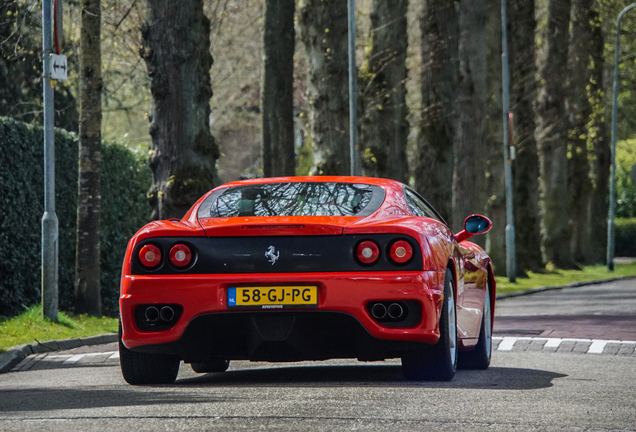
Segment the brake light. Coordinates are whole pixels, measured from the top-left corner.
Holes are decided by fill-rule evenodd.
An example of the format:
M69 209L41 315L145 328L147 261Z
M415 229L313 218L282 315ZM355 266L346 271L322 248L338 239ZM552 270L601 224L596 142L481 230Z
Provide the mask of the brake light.
M379 258L380 254L380 250L376 243L372 241L363 241L357 246L356 251L356 256L359 261L364 264L371 264L376 263Z
M413 254L413 250L411 245L407 242L403 240L398 240L391 246L389 254L391 259L398 264L404 264L408 262L412 258Z
M139 253L139 259L143 266L150 267L150 268L155 267L161 262L161 253L158 247L151 244L149 244L142 247Z
M177 244L171 248L169 255L170 262L177 267L184 267L191 263L192 257L192 253L189 247L183 244Z

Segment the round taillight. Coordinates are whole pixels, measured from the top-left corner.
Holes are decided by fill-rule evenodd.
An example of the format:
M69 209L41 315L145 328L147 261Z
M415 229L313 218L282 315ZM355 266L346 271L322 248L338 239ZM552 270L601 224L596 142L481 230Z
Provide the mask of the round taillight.
M177 244L171 248L169 255L170 262L177 267L184 267L191 263L192 257L192 253L189 247L183 244Z
M408 262L412 258L413 254L413 250L411 245L407 242L403 240L398 240L391 246L390 251L390 258L396 263L400 264L404 264Z
M372 264L376 262L379 258L380 254L380 250L376 243L372 241L363 241L357 246L356 251L356 256L359 261L364 264Z
M139 259L142 264L147 267L156 267L161 261L161 253L158 247L151 244L149 244L142 247L139 253Z

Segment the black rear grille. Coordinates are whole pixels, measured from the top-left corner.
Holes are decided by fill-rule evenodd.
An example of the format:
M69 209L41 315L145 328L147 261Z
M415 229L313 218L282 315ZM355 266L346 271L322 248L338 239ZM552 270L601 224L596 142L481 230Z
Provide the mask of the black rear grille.
M421 251L416 241L409 236L392 234L372 235L302 236L184 238L163 237L144 240L136 246L133 256L132 274L140 275L159 274L214 274L323 272L416 270L423 270ZM178 243L187 244L193 251L194 263L184 271L173 267L167 259L170 248ZM370 266L360 264L356 259L354 249L363 240L373 240L379 245L381 255L378 262ZM414 252L413 258L408 264L398 266L388 259L389 246L396 240L406 240L412 245ZM156 269L150 270L140 265L138 257L139 251L144 245L152 243L162 251L162 261Z
M141 352L176 355L187 362L202 362L217 358L235 360L278 361L325 360L331 358L357 358L361 360L381 360L400 356L403 351L411 349L421 349L427 345L415 342L384 340L372 337L360 322L351 315L335 312L300 311L296 312L251 312L217 313L199 316L193 319L179 340L165 344L140 346L132 349Z

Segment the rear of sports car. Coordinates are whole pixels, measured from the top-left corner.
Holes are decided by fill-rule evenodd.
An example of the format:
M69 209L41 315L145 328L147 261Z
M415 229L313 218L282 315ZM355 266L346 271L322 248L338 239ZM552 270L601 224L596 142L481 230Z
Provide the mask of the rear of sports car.
M180 360L191 363L196 372L223 371L230 360L275 361L321 360L333 358L356 358L362 360L380 360L396 357L439 341L439 313L442 307L445 272L430 269L429 249L426 239L415 230L398 224L360 225L361 221L377 212L385 201L388 192L378 184L290 182L240 185L221 188L201 200L183 220L155 222L141 230L130 242L123 269L120 304L122 329L122 370L127 381L136 384L174 381Z

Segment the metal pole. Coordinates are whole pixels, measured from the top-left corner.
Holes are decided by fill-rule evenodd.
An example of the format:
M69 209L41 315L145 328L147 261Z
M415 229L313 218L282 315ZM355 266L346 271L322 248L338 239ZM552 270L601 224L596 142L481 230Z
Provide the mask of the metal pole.
M614 265L613 261L614 257L615 239L615 210L616 200L615 195L616 181L615 177L616 173L616 154L617 132L617 111L619 80L619 60L620 38L620 23L625 13L636 6L636 2L622 10L617 20L614 75L613 92L612 127L611 148L611 169L609 207L607 243L607 266L610 271L614 271Z
M355 48L356 34L355 0L348 0L348 39L349 95L350 131L350 175L355 176L360 175L360 168L358 150L359 142L357 124L357 82L356 55L356 46Z
M516 281L516 257L515 234L513 206L513 191L510 146L509 114L510 110L510 83L508 57L507 32L507 23L506 0L502 0L501 5L502 35L502 94L503 116L503 135L504 157L506 202L506 216L507 224L505 229L506 245L506 264L507 276L511 283Z
M42 4L43 10L43 87L44 121L44 211L42 219L42 299L43 315L51 320L56 322L58 318L58 220L55 211L55 161L54 138L54 92L52 86L50 72L50 56L52 52L52 0L44 0Z

